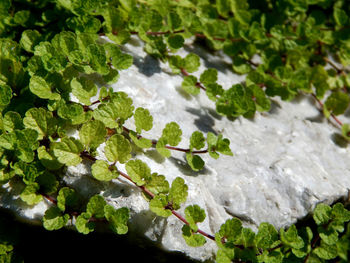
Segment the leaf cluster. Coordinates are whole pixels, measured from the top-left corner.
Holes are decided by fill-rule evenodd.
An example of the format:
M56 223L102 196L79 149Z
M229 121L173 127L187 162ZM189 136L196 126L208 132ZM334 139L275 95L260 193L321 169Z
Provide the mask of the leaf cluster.
M0 184L20 183L20 199L31 207L47 198L52 204L43 217L43 226L49 230L56 230L72 223L79 232L86 234L94 230L97 222L107 222L114 233L125 234L128 230L129 209L124 207L116 209L98 194L83 202L76 191L65 186L62 179L66 167L80 165L84 160L91 163L92 177L100 181L110 181L122 176L136 185L150 204L150 210L162 217L174 215L184 222L182 234L186 243L191 246L202 246L206 241L205 236L216 241L218 248L216 261L221 262L241 261L260 262L324 262L328 260L348 261L349 241L349 211L339 204L333 206L317 205L313 217L316 226L297 228L293 225L278 231L269 223L262 223L256 233L246 227L236 218L226 221L214 237L204 233L197 225L206 219L205 211L196 204L185 207L183 218L179 213L188 196L188 187L183 179L177 176L170 185L165 176L152 172L145 162L134 158L135 152L153 147L165 158L169 158L174 150L183 152L189 167L196 172L204 168L205 162L199 155L207 153L216 160L221 154L231 156L230 141L219 134L194 131L189 139L189 148L179 148L183 134L179 124L172 122L166 123L158 140L145 138L144 133L152 129L154 120L149 110L141 107L135 108L132 100L125 92L113 91L110 85L118 81L120 72L133 66L133 57L120 48L136 34L144 43L146 52L168 64L174 73L183 75L182 89L193 96L199 96L202 91L213 102L218 113L229 118L253 118L256 112L270 111L272 97L277 96L289 102L301 94L310 94L319 101L326 119L341 115L348 111L350 78L346 68L350 63L350 9L344 0L275 1L219 0L188 0L184 1L166 0L137 1L113 0L102 1L90 0L59 0L45 1L2 0L0 4ZM192 52L182 58L176 52L189 45L192 39L214 52L221 51L230 58L229 65L234 72L246 76L244 82L227 87L220 85L218 70L213 68L202 69L200 57ZM13 248L0 240L0 260L7 260ZM350 126L339 122L344 139L350 140ZM135 131L126 127L127 120L133 122ZM127 174L118 169L124 164ZM78 132L73 137L71 130ZM99 148L103 155L97 154Z

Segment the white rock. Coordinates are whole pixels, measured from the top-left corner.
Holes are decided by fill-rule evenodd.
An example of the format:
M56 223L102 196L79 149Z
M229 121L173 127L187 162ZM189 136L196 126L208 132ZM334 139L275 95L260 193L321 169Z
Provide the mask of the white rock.
M206 211L207 217L199 226L202 230L212 234L219 230L221 224L233 216L241 218L244 224L256 230L260 223L266 221L278 228L290 225L306 215L320 202L330 203L347 194L350 187L350 165L348 161L350 150L338 140L339 130L321 116L311 97L300 97L291 102L284 102L274 97L270 113L257 113L253 119L239 118L235 120L230 120L215 113L215 105L202 93L195 97L187 96L180 88L183 77L179 75L172 75L168 66L159 62L143 52L141 44L135 39L132 44L127 44L124 50L135 57L134 65L127 70L120 72L120 79L113 87L115 91L126 91L133 100L135 107L144 107L149 109L154 119L154 125L152 130L143 135L153 140L159 138L166 123L176 121L183 130L183 139L179 147L188 148L189 139L193 131L221 133L231 141L231 146L234 156L221 156L217 161L203 154L206 165L204 169L195 174L186 163L184 154L174 151L171 158L165 160L154 149L146 150L133 156L148 163L153 172L164 174L170 182L179 176L185 180L189 188L189 195L186 203L180 210L181 214L187 205L198 204ZM84 162L80 165L68 168L65 182L87 197L100 192L108 202L116 207L128 206L131 210L130 231L146 237L161 245L167 250L181 251L193 258L202 261L213 258L216 248L215 242L208 240L205 246L198 248L191 248L186 245L181 235L182 222L173 216L166 219L156 217L149 209L138 188L121 178L108 183L97 182L90 175L89 162ZM197 47L179 52L184 57L189 51L199 54L202 59L202 67L194 75L199 76L206 66L219 68L219 84L226 88L242 81L245 77L235 75L225 66L226 56L214 56ZM6 196L6 189L4 185L0 191L1 206L9 208L19 213L21 217L30 220L38 220L47 207L45 201L33 208L26 207L13 196ZM125 126L134 129L133 121L128 121ZM103 159L103 144L99 149ZM118 166L122 171L124 166Z

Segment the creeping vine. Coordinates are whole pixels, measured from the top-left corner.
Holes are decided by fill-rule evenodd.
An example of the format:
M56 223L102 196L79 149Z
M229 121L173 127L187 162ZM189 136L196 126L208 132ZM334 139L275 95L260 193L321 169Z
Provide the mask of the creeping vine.
M206 219L205 210L195 204L185 207L183 216L179 211L187 198L189 188L180 176L168 183L167 177L152 171L146 163L131 156L134 148L146 149L153 148L163 157L169 158L174 150L184 153L189 167L196 173L204 168L206 162L200 157L206 154L215 159L223 155L231 156L230 141L221 134L192 132L187 148L178 147L183 137L180 125L170 120L165 126L160 137L149 139L143 133L153 128L153 118L148 109L141 107L135 108L127 93L114 91L110 86L118 81L120 71L128 69L133 63L133 57L121 48L133 37L141 40L147 53L167 64L174 74L179 74L183 79L181 88L189 94L196 97L200 92L207 94L218 114L231 118L252 118L257 113L270 111L272 97L277 96L286 101L292 101L297 95L312 96L324 116L339 128L345 141L350 142L350 124L346 123L345 113L349 107L350 65L350 8L345 0L260 0L62 0L1 0L0 5L0 185L10 190L12 181L22 185L20 199L28 205L33 206L45 200L50 204L43 217L43 226L48 230L56 230L73 223L78 232L85 234L94 231L96 222L106 222L116 234L127 234L130 211L125 207L114 207L99 194L82 201L76 190L65 185L62 180L66 167L79 165L84 159L91 164L91 177L101 181L109 181L122 178L136 186L148 202L151 212L160 217L176 216L183 224L182 235L187 245L197 247L213 241L217 244L216 262L236 262L349 262L350 213L342 203L332 205L318 204L312 214L312 224L296 228L296 224L278 231L270 223L260 223L257 232L243 226L237 217L227 220L216 233L207 233L198 226ZM200 58L194 52L182 57L175 53L189 45L201 45L214 54L224 54L229 58L233 72L246 76L244 82L223 88L218 82L218 70L209 67L199 75ZM13 246L0 237L0 261L11 261ZM133 121L136 128L131 130L126 124L127 119ZM74 137L68 134L72 129L79 133ZM125 173L119 168L125 164ZM104 153L99 156L98 149Z

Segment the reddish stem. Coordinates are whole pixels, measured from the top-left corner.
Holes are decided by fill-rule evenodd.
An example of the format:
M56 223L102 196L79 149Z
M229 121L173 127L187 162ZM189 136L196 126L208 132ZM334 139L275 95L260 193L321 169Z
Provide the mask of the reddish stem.
M334 119L333 120L340 126L343 126L343 124L332 112L330 116ZM324 105L320 100L319 100L315 94L311 94L318 103L320 106L323 111Z
M144 186L139 186L134 182L130 176L123 172L117 169L117 172L123 177L134 184L150 197L153 199L155 196L155 194L153 193L148 189ZM188 225L190 225L189 224L185 218L183 217L178 213L170 206L168 209L170 209L173 215L180 219L183 222ZM198 228L197 232L210 239L215 240L215 237L199 229ZM90 159L88 160L96 161L97 159L86 152L82 152L81 155L81 156Z
M187 225L189 225L188 221L177 212L175 210L171 209L172 214L182 221L184 223ZM207 233L199 229L198 228L197 233L198 233L214 241L215 241L215 237L214 236Z
M179 30L175 31L172 32L170 31L158 32L146 32L147 35L158 36L160 35L171 34L171 33L176 34L185 32L185 30ZM134 35L136 35L140 32L133 31L129 32Z
M176 147L165 145L164 147L170 150L174 150L184 152L186 153L191 152L193 154L204 154L208 152L208 150L192 151L189 149L187 149ZM130 132L130 130L124 126L123 127L123 131L129 134ZM157 140L152 140L152 145L155 146L158 142ZM137 135L137 137L138 139L143 138L141 135Z
M195 86L196 84L196 88L197 87L205 91L206 91L206 89L200 82L196 82ZM179 69L181 70L181 73L185 76L189 76L189 73L183 68Z
M52 203L52 204L57 205L57 200L50 196L44 193L41 193L42 196Z

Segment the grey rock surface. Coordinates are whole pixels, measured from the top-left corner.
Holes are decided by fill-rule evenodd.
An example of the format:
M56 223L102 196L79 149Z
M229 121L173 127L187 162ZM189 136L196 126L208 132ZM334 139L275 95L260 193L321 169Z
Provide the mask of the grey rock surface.
M214 234L226 220L234 216L240 218L245 226L255 229L262 222L269 222L278 228L288 226L306 215L320 202L330 203L347 194L350 187L350 175L349 148L340 139L338 129L322 117L312 97L301 96L291 102L284 102L277 98L273 98L271 112L257 113L253 119L240 118L230 120L215 113L215 104L202 93L195 97L186 95L181 89L182 76L171 74L170 68L145 53L140 42L136 38L124 50L134 56L134 65L127 70L120 72L120 80L112 86L115 91L125 91L133 99L135 107L144 107L149 109L154 119L153 130L144 133L145 138L158 139L166 123L176 120L183 132L183 139L179 146L187 149L192 131L220 133L231 141L231 149L235 156L221 156L217 161L206 155L202 156L206 163L205 168L199 172L193 172L186 162L184 154L174 151L171 158L165 160L153 149L136 152L134 157L142 160L149 164L152 171L165 175L169 182L179 176L185 180L189 189L188 200L180 210L181 214L187 205L197 204L206 210L207 218L199 226L202 230ZM216 244L210 240L201 248L191 248L186 245L181 234L182 222L173 216L166 219L155 216L149 209L148 203L142 196L140 190L130 183L120 178L107 183L97 182L90 174L90 163L85 161L76 167L69 167L64 180L81 194L88 196L98 193L105 197L108 202L116 207L128 206L131 210L130 231L142 237L147 237L167 250L181 251L194 259L202 261L212 259L216 251ZM201 67L194 75L198 76L208 67L215 67L219 70L218 81L225 89L244 80L244 76L237 76L226 66L227 58L220 54L211 55L197 46L187 50L180 51L179 55L184 56L189 52L194 52L201 56ZM49 204L44 201L33 207L24 206L17 196L8 195L9 186L5 185L0 190L0 206L12 209L24 219L31 221L39 220ZM104 159L103 144L98 149L100 159ZM132 129L134 124L130 120L125 126ZM124 170L120 164L119 169Z

